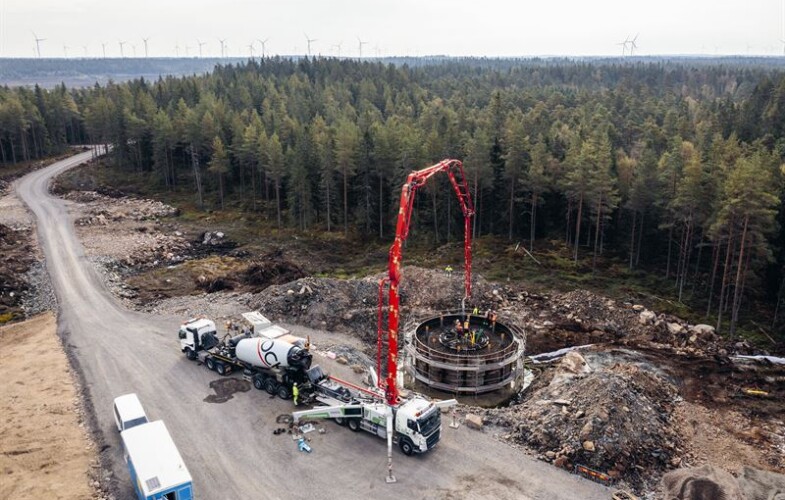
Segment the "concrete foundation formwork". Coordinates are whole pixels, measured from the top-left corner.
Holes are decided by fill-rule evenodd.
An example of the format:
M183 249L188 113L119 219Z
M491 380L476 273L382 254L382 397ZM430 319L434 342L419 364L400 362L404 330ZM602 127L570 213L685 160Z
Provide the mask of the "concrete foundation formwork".
M406 333L406 371L409 376L431 388L459 395L474 395L486 393L514 386L517 379L523 376L523 355L525 348L525 336L523 330L500 320L493 322L481 315L465 314L461 312L448 312L421 321Z

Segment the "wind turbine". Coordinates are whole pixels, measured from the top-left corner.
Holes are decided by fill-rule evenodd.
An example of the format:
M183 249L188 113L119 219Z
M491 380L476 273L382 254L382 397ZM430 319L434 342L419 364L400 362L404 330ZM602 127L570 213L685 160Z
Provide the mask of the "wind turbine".
M266 43L269 39L270 38L263 39L265 40L257 39L257 40L261 45L262 49L261 56L263 58L265 57L266 49Z
M136 58L136 46L135 44L131 44L132 48L133 57Z
M198 39L197 39L199 54L200 59L202 56L202 48L206 43L207 42L202 42Z
M337 56L339 59L341 55L342 41L332 46L333 48L337 48Z
M222 58L225 57L225 46L226 39L219 39L219 41L221 48L221 56Z
M634 38L629 42L630 44L630 56L633 56L634 54L634 50L636 50L638 48L636 43L637 37L638 39L639 34L636 34Z
M177 57L179 57L180 50L179 43L175 45L176 58Z
M147 38L142 38L144 44L145 54L145 58L149 57L148 56L148 43L149 37Z
M40 46L40 42L45 41L46 39L38 37L34 31L33 33L34 37L36 46L36 52L39 59L41 56Z
M311 54L311 43L314 42L319 41L316 39L310 39L308 35L304 33L304 35L307 41L307 52L309 57Z
M358 36L357 36L359 52L359 58L362 58L362 51L363 45L364 45L370 42L360 40L362 39Z
M103 57L105 60L106 56L106 43L102 42L101 45L102 45Z
M88 47L87 45L83 45L82 47L84 51L84 57L87 58L88 56Z
M124 41L120 41L118 42L120 49L121 58L124 58L124 49L123 51L124 46L127 42Z
M185 47L185 53L186 57L189 57L190 49L191 47L187 45Z
M250 55L250 59L252 59L253 61L254 55L254 46L253 41L252 43L247 45L247 47L249 50Z
M622 47L622 56L623 58L626 54L627 45L630 43L629 38L629 36L626 37L625 41L617 43L616 45L621 45Z
M63 47L64 53L64 57L67 58L68 58L68 46L64 44Z

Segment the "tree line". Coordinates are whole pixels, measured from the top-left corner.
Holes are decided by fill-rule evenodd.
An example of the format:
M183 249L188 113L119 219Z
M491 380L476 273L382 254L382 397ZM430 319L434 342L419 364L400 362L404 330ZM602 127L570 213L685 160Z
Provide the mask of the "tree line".
M412 66L349 60L271 58L217 67L211 74L72 89L0 88L0 160L5 164L42 157L74 143L90 142L112 146L112 159L123 169L150 179L169 191L193 192L196 205L205 209L238 208L255 212L279 227L331 231L389 240L394 227L400 186L408 172L449 157L462 159L476 208L474 237L488 234L524 241L532 249L545 240L563 239L577 265L587 263L593 273L601 256L623 257L626 266L660 273L673 282L678 299L699 297L712 321L734 335L742 312L763 306L772 326L780 326L785 235L781 225L785 147L785 77L777 69L744 65L665 62L517 61L470 59ZM416 223L438 243L461 237L460 210L444 178L434 180L416 202Z

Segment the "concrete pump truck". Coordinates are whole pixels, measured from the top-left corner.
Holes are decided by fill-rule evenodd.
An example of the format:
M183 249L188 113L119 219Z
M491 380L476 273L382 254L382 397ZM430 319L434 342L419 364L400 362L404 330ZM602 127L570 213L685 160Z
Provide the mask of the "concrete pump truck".
M388 471L387 482L396 482L392 472L392 445L396 442L404 454L421 453L431 449L440 440L441 424L440 409L455 404L455 400L433 402L417 397L402 397L398 387L398 341L400 313L399 292L403 244L408 237L416 192L433 176L440 173L446 173L457 196L464 218L465 295L463 305L471 292L471 218L475 212L461 161L448 159L435 165L409 174L402 188L395 238L389 253L388 276L379 282L379 294L376 373L381 374L384 331L384 290L388 289L387 314L387 373L385 379L377 378L374 389L360 389L358 393L363 399L355 399L349 402L326 398L316 398L326 406L293 413L295 423L304 418L331 418L353 430L365 430L388 440Z

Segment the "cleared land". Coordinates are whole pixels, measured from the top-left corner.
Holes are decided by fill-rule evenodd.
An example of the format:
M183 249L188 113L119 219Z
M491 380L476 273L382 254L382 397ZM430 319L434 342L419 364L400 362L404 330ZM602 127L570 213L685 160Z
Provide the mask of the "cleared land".
M95 454L84 429L75 386L66 355L57 336L55 316L47 312L30 320L0 328L0 341L4 347L3 361L0 365L0 412L4 417L0 422L0 498L27 499L83 499L94 498L89 473Z

